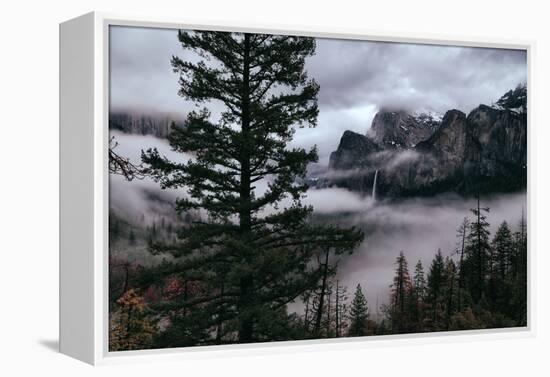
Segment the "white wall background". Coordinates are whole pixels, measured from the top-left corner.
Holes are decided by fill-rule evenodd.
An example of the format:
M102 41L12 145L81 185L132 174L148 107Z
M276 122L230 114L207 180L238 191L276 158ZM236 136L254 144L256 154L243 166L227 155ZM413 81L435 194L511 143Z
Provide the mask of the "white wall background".
M100 0L60 1L21 0L2 3L0 14L1 61L0 78L1 108L0 117L1 136L0 159L1 174L0 195L0 375L51 375L86 376L90 375L123 376L179 375L194 376L224 375L301 376L409 375L440 376L490 375L494 376L549 375L548 351L550 347L549 302L550 273L544 270L549 265L546 215L549 200L543 195L550 190L545 162L549 157L546 140L550 138L547 112L550 58L550 31L545 1L481 1L477 0L445 1L436 0L326 1L273 0L269 1L220 0L180 1L158 0ZM432 33L436 36L480 36L490 38L520 38L536 40L535 75L530 91L535 111L532 125L536 134L533 147L537 161L531 188L535 190L533 206L536 210L536 223L529 224L536 252L536 281L537 337L525 339L457 342L442 344L433 341L413 346L398 345L349 351L298 352L284 355L258 356L110 367L92 368L56 352L58 327L58 23L92 10L110 11L142 15L179 16L199 19L266 22L317 26L358 28L377 31Z

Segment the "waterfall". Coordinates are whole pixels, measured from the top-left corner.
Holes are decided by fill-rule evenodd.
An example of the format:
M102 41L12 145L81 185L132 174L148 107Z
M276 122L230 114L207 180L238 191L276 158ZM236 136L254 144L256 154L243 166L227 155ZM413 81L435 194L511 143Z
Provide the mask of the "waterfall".
M377 182L378 168L375 172L373 184L372 191L372 196L373 202L376 198L376 184Z

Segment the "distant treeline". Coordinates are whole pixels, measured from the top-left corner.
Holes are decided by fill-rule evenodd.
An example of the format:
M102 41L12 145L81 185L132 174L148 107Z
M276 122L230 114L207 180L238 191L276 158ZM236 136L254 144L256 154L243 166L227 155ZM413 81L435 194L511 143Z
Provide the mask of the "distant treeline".
M149 114L145 113L138 113L130 111L112 111L109 115L109 129L116 130L126 133L141 135L151 135L160 138L166 138L170 131L172 125L179 126L183 124L183 117L179 114L163 113L153 112Z

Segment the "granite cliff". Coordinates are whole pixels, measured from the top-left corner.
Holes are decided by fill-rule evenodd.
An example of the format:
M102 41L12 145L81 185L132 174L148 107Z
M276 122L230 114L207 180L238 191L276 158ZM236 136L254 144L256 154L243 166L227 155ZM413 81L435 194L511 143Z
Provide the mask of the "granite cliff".
M375 174L377 178L376 196L392 198L411 196L428 196L446 192L455 192L466 196L478 193L509 192L525 189L527 181L527 139L526 86L519 86L513 91L509 91L493 106L481 105L471 111L468 115L458 110L448 110L441 120L433 115L409 114L403 111L381 111L377 113L368 132L364 135L349 131L343 134L337 150L331 154L327 184L344 187L367 194L372 193Z

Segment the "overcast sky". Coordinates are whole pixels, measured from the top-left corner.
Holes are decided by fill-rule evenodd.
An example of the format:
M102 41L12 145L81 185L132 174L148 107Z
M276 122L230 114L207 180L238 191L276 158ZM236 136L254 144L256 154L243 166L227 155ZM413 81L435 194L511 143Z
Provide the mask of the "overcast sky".
M526 51L361 41L351 41L331 39L318 39L316 55L308 59L306 66L309 75L320 84L319 105L320 111L317 128L301 130L296 134L295 143L303 146L318 145L321 163L326 165L329 153L335 150L343 132L348 129L365 134L375 113L381 108L397 108L412 111L434 111L442 113L450 109L458 109L467 112L482 103L489 104L497 99L506 91L515 87L518 83L527 81ZM170 59L172 55L193 59L189 52L183 52L177 38L177 30L127 27L112 27L110 35L110 96L112 109L129 109L140 112L173 112L185 114L194 106L178 96L178 76L171 70Z

